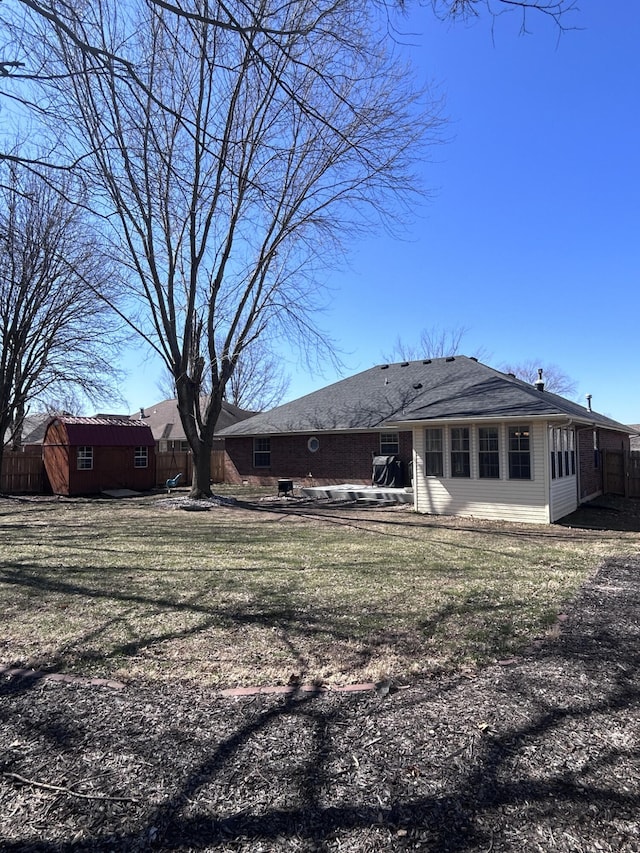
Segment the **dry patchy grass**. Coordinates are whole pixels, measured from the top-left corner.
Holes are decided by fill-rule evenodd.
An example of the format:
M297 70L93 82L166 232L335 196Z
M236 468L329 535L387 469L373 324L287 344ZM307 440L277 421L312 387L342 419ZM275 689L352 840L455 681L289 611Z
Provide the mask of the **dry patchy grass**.
M219 506L203 513L166 508L161 497L125 500L0 500L0 602L4 629L0 638L0 663L116 678L197 681L215 685L286 683L293 676L333 684L390 677L405 679L439 670L465 667L513 655L549 629L566 600L606 556L638 550L639 533L608 535L601 532L425 518L404 509L309 508L299 504Z

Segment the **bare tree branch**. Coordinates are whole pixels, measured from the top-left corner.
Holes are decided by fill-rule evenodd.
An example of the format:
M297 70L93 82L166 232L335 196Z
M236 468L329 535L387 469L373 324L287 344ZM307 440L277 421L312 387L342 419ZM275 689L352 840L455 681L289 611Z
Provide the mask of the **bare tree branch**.
M12 440L19 443L21 425L31 403L45 405L50 397L76 389L90 400L114 394L113 382L116 377L114 351L119 343L108 308L84 284L89 280L105 294L113 290L112 268L101 252L95 225L90 227L85 213L33 175L12 165L6 168L0 199L0 437L4 437L11 425Z

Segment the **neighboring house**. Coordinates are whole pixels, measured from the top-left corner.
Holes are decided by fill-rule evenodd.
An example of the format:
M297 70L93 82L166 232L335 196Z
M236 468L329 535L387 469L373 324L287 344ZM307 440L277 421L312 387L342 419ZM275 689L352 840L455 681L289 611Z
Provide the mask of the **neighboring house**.
M635 431L630 437L630 449L633 451L640 451L640 424L631 424L631 429Z
M71 417L59 416L50 420L45 431L42 450L45 470L53 492L65 496L96 494L108 490L129 489L139 491L151 490L155 485L155 442L151 431L147 425L140 421L128 419Z
M602 492L602 451L629 450L629 427L545 390L541 380L538 388L464 356L380 365L224 430L228 480L266 483L289 477L303 484L370 483L374 456L395 453L414 482L414 507L421 512L547 523L557 520Z
M155 439L158 452L175 451L189 451L190 447L181 422L178 410L177 399L168 399L146 408L140 410L139 419L149 426ZM221 411L215 429L216 437L219 431L255 414L223 401Z

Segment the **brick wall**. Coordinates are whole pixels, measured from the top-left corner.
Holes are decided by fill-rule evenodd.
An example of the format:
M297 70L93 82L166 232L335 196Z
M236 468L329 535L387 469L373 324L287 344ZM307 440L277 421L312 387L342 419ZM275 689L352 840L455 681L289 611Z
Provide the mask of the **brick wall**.
M580 499L584 499L601 493L603 488L602 461L602 454L594 452L593 428L581 428L577 430L577 441L580 477ZM596 429L596 444L599 451L608 450L629 450L629 437L620 433L604 429Z
M312 434L296 436L272 436L270 440L271 452L271 465L267 468L255 468L253 462L253 437L229 437L225 438L226 462L226 480L230 483L270 484L281 478L290 478L300 483L322 485L341 483L371 484L373 456L380 454L380 432L334 434L318 433L319 449L313 454L308 448L307 443ZM403 465L405 481L409 485L408 475L412 454L412 432L399 432L400 448L399 457Z

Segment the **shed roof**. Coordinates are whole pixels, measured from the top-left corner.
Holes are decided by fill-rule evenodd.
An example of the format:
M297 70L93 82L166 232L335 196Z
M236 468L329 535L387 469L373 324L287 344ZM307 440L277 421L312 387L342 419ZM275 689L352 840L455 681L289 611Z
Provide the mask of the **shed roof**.
M45 445L53 443L49 440L49 429L56 425L62 425L66 432L68 444L74 446L84 445L93 446L124 446L128 447L145 446L154 446L155 442L151 431L147 425L141 421L127 418L118 419L114 418L58 416L49 421L44 440Z
M266 435L322 431L374 430L418 421L529 418L533 417L564 418L630 433L629 427L548 391L542 391L510 374L505 374L466 356L442 358L379 365L264 413L259 414L222 431L221 437Z

